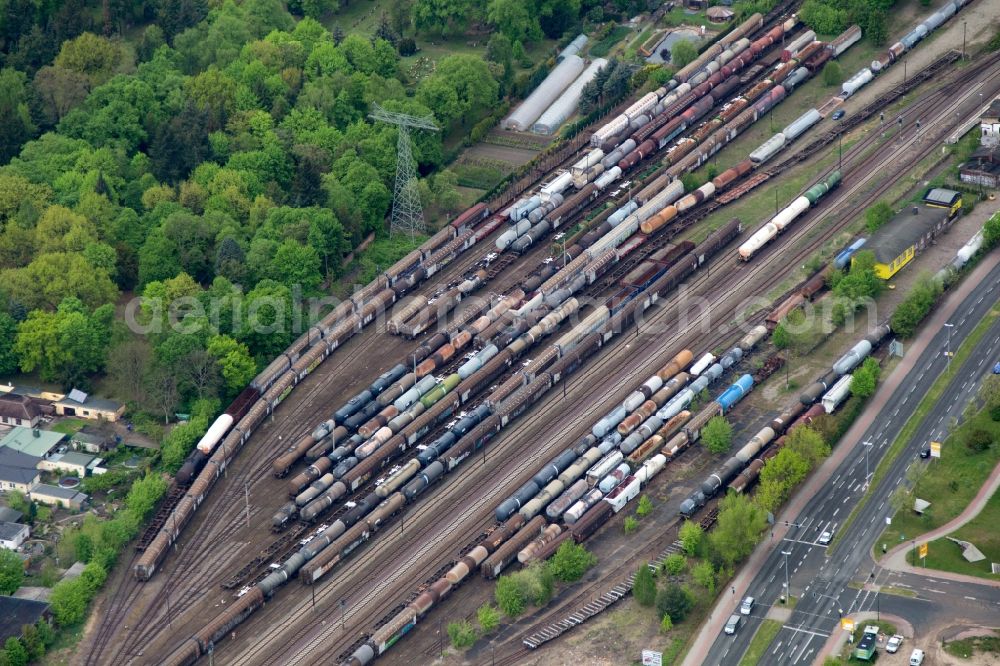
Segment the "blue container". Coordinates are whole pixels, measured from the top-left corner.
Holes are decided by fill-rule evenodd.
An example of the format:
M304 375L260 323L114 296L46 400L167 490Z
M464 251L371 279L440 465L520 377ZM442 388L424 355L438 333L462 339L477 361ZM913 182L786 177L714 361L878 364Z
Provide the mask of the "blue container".
M753 378L748 373L739 378L736 382L718 397L716 401L721 407L724 412L727 411L747 394L750 390L753 384Z

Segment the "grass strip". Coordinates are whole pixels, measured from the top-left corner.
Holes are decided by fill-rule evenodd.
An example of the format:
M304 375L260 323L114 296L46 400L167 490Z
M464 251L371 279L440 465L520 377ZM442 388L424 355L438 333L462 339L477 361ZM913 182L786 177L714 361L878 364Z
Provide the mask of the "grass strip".
M776 620L766 619L761 624L754 636L738 666L756 666L763 658L764 654L771 643L782 627L782 623Z
M966 360L994 322L995 313L991 311L982 319L955 352L950 365L939 375L890 446L887 452L877 466L871 481L865 493L842 525L838 527L837 534L830 548L836 545L842 535L846 534L857 515L887 474L893 463L905 449L927 416L961 368Z

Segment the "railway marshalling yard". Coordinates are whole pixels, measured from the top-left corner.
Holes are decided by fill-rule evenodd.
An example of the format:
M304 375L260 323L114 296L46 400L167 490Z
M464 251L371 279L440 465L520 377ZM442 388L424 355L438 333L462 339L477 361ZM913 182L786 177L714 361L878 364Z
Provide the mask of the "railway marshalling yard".
M882 197L909 198L911 169L921 168L928 178L939 167L927 161L956 126L979 113L982 92L987 100L1000 93L1000 65L995 58L988 64L949 68L886 109L887 119L906 109L904 129L881 138L877 114L843 136L843 185L749 264L735 260L735 241L686 282L683 288L646 312L641 326L621 334L490 441L485 450L429 488L418 501L390 521L335 570L310 588L294 580L216 646L211 660L220 664L331 664L438 571L458 558L463 548L495 524L494 509L551 458L578 440L592 424L683 348L699 353L726 349L742 334L736 320L759 321L766 303L774 303L806 275L802 266L817 250L836 251L857 227L865 206ZM92 636L103 621L116 624L100 654L82 645L81 658L93 663L157 663L234 601L234 591L220 585L281 535L271 531L271 517L287 500L288 481L271 476L271 461L419 345L385 331L391 311L369 325L302 380L253 436L208 496L161 567L126 608L116 608L115 590L127 586L131 567L120 567L93 617ZM569 654L577 662L600 663L613 650L628 648L636 656L637 641L654 636L655 625L644 635L617 627L609 636L585 627L528 655L523 652L522 638L623 577L675 540L677 506L716 461L700 447L693 447L670 464L645 492L654 499L654 512L633 535L623 535L621 514L609 521L588 544L600 562L580 583L565 586L549 605L462 654L444 658L457 663L565 663ZM404 638L405 644L381 658L386 663L430 663L447 643L443 624L469 616L492 595L493 585L474 576ZM745 441L794 395L776 377L736 410L734 442ZM548 256L551 247L543 242L512 262L484 288L493 295L509 294ZM930 271L941 267L981 224L988 201L973 219L963 219L919 262ZM808 358L793 361L792 380L806 384L846 348L851 336L835 334ZM837 164L839 147L835 141L784 172L776 182L812 182ZM415 291L428 296L463 279L486 250L475 245ZM742 217L756 199L774 199L770 182L702 223L713 226L736 215L743 220L743 239L767 220ZM910 55L909 76L913 76L952 46L958 24ZM894 69L843 105L850 118L900 82L901 73ZM726 167L745 158L745 147L730 145L714 159ZM810 103L792 94L783 104L802 112ZM912 268L895 282L899 293L919 272ZM788 150L793 155L810 141L809 134ZM962 71L970 75L961 85L948 83ZM812 134L830 131L831 121L826 119ZM921 134L912 130L912 118L922 119ZM989 2L979 2L970 11L988 11ZM695 226L689 233L698 241L705 233ZM708 306L689 309L697 298ZM950 85L947 96L934 91ZM305 468L300 461L289 476ZM970 30L970 45L979 35Z

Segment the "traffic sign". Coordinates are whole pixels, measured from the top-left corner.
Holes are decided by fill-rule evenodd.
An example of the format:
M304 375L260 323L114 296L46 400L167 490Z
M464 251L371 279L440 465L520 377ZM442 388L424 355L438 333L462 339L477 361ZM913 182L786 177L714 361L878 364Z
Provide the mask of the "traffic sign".
M941 442L936 442L932 441L930 444L930 453L931 457L936 458L940 458L942 446Z
M660 652L649 650L642 650L642 662L643 666L662 666L662 653Z
M921 543L918 549L918 553L920 558L926 558L928 553L928 543Z

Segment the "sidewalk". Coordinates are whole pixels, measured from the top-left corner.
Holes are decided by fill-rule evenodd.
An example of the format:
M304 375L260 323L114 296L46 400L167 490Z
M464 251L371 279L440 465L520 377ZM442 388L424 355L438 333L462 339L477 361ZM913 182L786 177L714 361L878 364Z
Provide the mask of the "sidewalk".
M911 566L906 560L906 553L911 548L914 540L920 543L929 542L950 534L965 525L977 516L1000 485L1000 463L998 463L975 497L960 515L947 523L929 532L925 533L896 546L878 560L878 564L885 569L951 580L1000 588L1000 580L993 580L935 569Z
M897 632L908 639L912 639L915 635L913 626L907 621L901 617L884 613L879 614L870 612L856 614L853 618L856 628L869 621L876 619L889 621L896 626ZM817 653L812 666L821 666L827 657L839 653L842 647L847 641L848 632L837 627L833 632L822 647ZM908 648L901 651L908 654ZM881 648L885 644L880 644Z
M923 324L916 338L909 344L901 361L880 386L866 408L843 437L833 453L795 494L775 521L771 536L763 540L730 583L736 590L736 595L722 595L698 631L705 639L696 641L685 657L682 666L702 666L717 636L721 635L723 627L731 611L746 594L747 589L772 552L779 547L789 528L784 525L784 521L794 523L806 504L830 479L883 409L891 396L906 380L936 334L991 270L1000 263L1000 252L994 252L983 259L973 272L965 278L958 288L949 292L931 319Z

